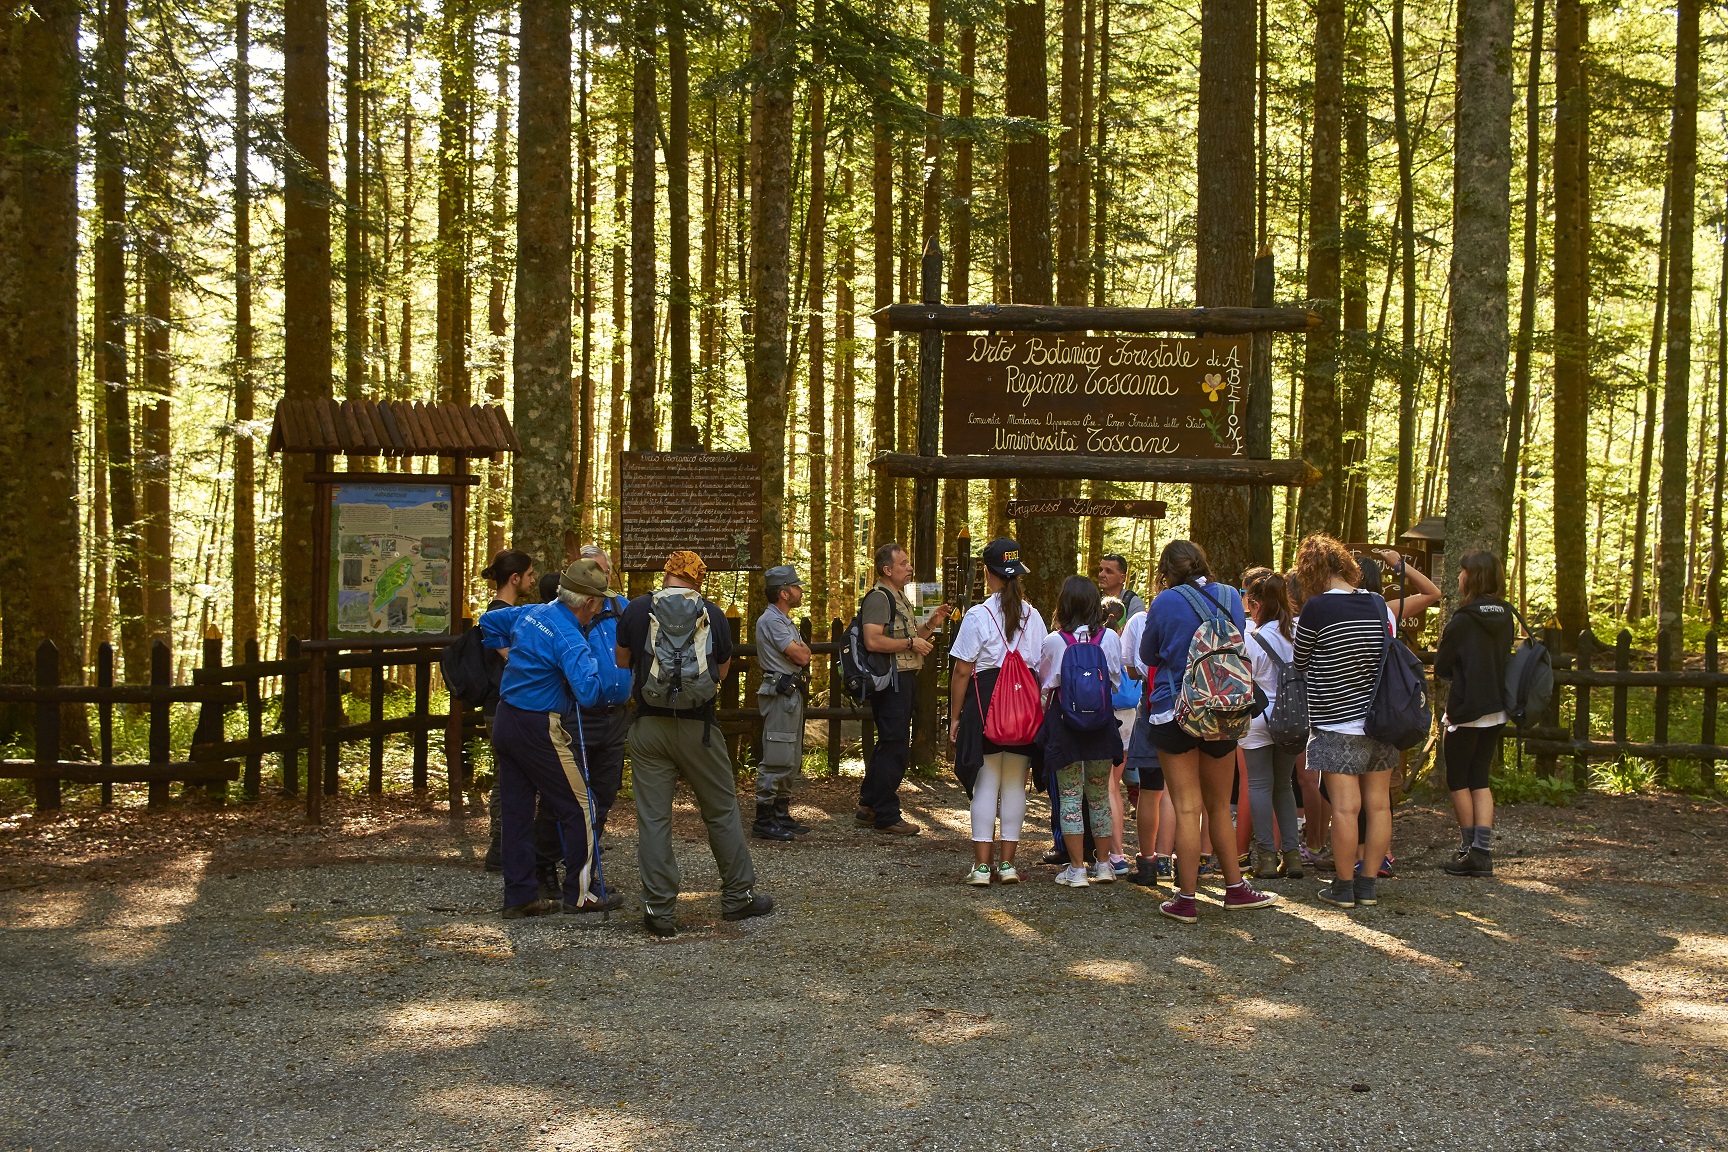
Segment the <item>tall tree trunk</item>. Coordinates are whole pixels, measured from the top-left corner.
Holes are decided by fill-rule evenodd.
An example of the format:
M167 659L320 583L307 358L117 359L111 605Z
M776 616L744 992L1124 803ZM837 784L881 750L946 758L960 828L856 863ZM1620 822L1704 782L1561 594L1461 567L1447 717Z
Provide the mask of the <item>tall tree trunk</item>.
M1686 570L1686 501L1693 280L1693 247L1697 161L1697 123L1700 17L1698 0L1678 0L1673 115L1670 136L1670 174L1672 193L1669 266L1669 291L1661 457L1659 554L1657 567L1659 627L1671 636L1671 651L1678 655L1682 649Z
M473 81L475 18L473 0L453 0L444 6L440 65L440 95L437 312L438 398L465 404L471 401L469 359L468 194Z
M1094 206L1090 266L1093 282L1093 306L1102 307L1106 305L1106 281L1107 217L1109 194L1107 159L1111 74L1110 69L1112 44L1110 0L1099 0L1101 9L1099 39L1099 84L1096 112L1096 134L1095 157L1092 169Z
M685 17L682 0L669 0L666 7L669 94L666 162L669 222L669 283L668 322L671 344L669 359L671 438L673 449L693 449L701 445L693 419L693 379L691 349L690 230L689 187L689 68L686 47Z
M1088 214L1088 200L1082 165L1082 136L1085 89L1083 78L1085 0L1061 0L1059 99L1060 130L1056 173L1057 193L1057 234L1055 239L1056 303L1063 305L1084 305L1088 287L1085 275L1084 232Z
M658 442L655 407L656 359L656 188L655 141L658 116L656 73L656 10L653 0L635 0L631 40L633 100L631 121L630 322L631 367L630 388L630 448L635 451L655 450Z
M1391 35L1395 132L1399 183L1398 208L1401 328L1398 370L1397 454L1392 529L1393 538L1414 525L1414 456L1418 398L1416 394L1417 362L1416 329L1418 298L1416 274L1413 166L1413 146L1408 105L1404 14L1406 0L1394 0ZM1535 281L1526 264L1526 284L1534 286ZM1537 148L1531 145L1531 165L1536 165ZM1527 256L1535 249L1527 247Z
M543 0L522 6L519 51L517 255L514 352L514 422L524 450L514 457L513 504L514 543L550 570L563 557L571 510L571 446L570 394L572 299L571 0Z
M507 291L509 282L508 193L509 138L510 16L505 12L498 37L497 84L493 123L491 209L488 263L488 329L491 347L487 358L491 365L487 380L487 397L491 403L502 406L505 394L504 350L508 329ZM507 543L505 468L499 463L487 467L488 489L485 504L485 555L488 561ZM576 500L582 500L583 485L575 484ZM579 510L571 518L576 526L582 524Z
M1346 215L1341 240L1343 258L1341 323L1343 340L1340 372L1342 384L1340 417L1343 436L1339 522L1345 540L1365 542L1368 533L1366 455L1370 394L1372 386L1368 331L1369 167L1365 13L1358 3L1347 7L1344 106L1344 158L1342 188Z
M1521 289L1518 330L1515 338L1513 387L1502 470L1503 501L1502 512L1503 532L1510 536L1513 504L1518 494L1525 432L1524 428L1529 401L1536 305L1539 287L1539 248L1542 98L1541 93L1545 0L1533 0L1525 92L1525 156ZM1508 555L1508 540L1503 537L1499 555ZM1399 0L1400 31L1403 0Z
M612 254L612 333L608 451L611 539L617 542L621 528L621 490L619 453L624 450L627 421L626 349L628 342L629 309L627 291L629 175L630 140L627 120L620 118L613 149L614 162L613 183L614 243Z
M289 153L284 174L284 398L301 401L328 397L331 391L332 347L327 6L323 0L284 0L283 134ZM304 559L312 555L312 488L304 480L311 461L304 453L285 454L282 469L282 525L279 551L282 571L282 635L307 633L312 621L311 574Z
M1454 243L1451 273L1451 417L1449 424L1446 555L1449 563L1475 549L1496 550L1504 540L1502 463L1506 424L1505 384L1508 353L1508 270L1510 258L1510 203L1512 82L1510 65L1517 8L1513 0L1462 0L1459 6L1454 187ZM1450 592L1450 581L1436 581Z
M345 316L344 347L345 397L358 400L364 393L366 309L368 279L363 259L362 244L366 222L362 213L363 187L366 176L363 163L362 108L364 97L361 76L363 61L363 32L369 0L346 0L346 58L344 62L344 258L343 273Z
M812 73L809 92L809 121L811 154L807 228L809 250L808 325L808 505L810 618L816 628L829 618L829 526L833 514L828 505L827 478L828 454L826 393L827 381L825 333L827 214L825 54L819 39L812 51ZM815 0L813 23L819 36L826 31L826 0Z
M1704 600L1713 628L1720 633L1724 622L1723 583L1724 567L1728 560L1722 533L1725 474L1728 470L1728 229L1724 229L1722 243L1722 257L1717 296L1716 401L1715 449L1710 534L1710 559Z
M892 304L895 296L894 274L893 140L888 125L887 107L879 107L874 119L872 174L872 222L875 311ZM874 323L874 369L873 449L876 454L895 451L896 427L894 341L884 325ZM877 475L873 476L874 514L866 550L897 540L895 485L893 480Z
M970 282L972 267L972 199L974 194L973 145L969 135L962 135L954 141L954 188L950 224L948 300L955 303L970 303ZM943 556L955 555L959 535L970 519L969 483L963 479L944 482L943 499ZM969 21L961 26L959 34L959 73L964 79L957 89L958 119L963 123L969 123L975 112L976 25Z
M784 453L790 362L789 334L792 154L792 90L796 9L790 0L759 2L752 8L751 41L758 113L753 119L752 146L759 160L751 192L751 297L754 303L749 435L751 448L761 456L763 566L779 565L783 555L786 464ZM751 582L751 620L762 598L759 582Z
M72 0L34 0L26 9L11 4L0 10L0 253L0 414L9 430L0 452L0 509L11 529L3 552L9 577L0 587L0 647L5 681L26 684L34 679L36 649L45 639L58 646L62 681L81 682L83 665L77 441L79 426L77 199L78 28L81 7Z
M143 179L145 228L138 260L144 295L144 324L141 341L143 380L145 394L137 473L143 506L141 525L144 570L146 630L150 638L175 646L172 625L173 564L170 488L172 376L171 354L172 302L171 286L172 258L169 249L174 226L170 204L170 169L174 146L167 108L154 99L149 106L150 136Z
M1568 645L1588 623L1587 508L1589 400L1589 215L1588 158L1584 144L1588 111L1585 74L1586 15L1581 0L1558 0L1556 30L1556 101L1554 157L1554 250L1553 519L1556 596L1559 622Z
M1640 436L1640 461L1635 506L1635 524L1630 589L1626 605L1627 619L1642 619L1648 610L1647 575L1650 498L1656 431L1656 418L1667 303L1668 259L1672 181L1667 174L1670 164L1665 162L1664 196L1660 217L1656 288L1651 337L1646 366L1643 421Z
M1198 208L1197 217L1196 302L1203 307L1247 306L1252 303L1256 177L1254 144L1256 88L1255 0L1204 0L1201 9L1201 46L1197 143ZM1215 577L1235 584L1249 558L1249 491L1246 487L1197 485L1193 487L1190 515L1190 537L1204 544ZM1244 396L1247 373L1243 365Z
M581 335L573 522L576 533L585 540L592 539L597 492L596 443L598 438L595 382L593 369L595 292L594 287L594 211L597 198L597 170L589 101L590 70L589 45L589 9L583 8L579 16L579 58L577 87L580 200L580 289Z
M1019 130L1009 135L1004 158L1008 206L1009 272L1012 303L1052 304L1052 251L1048 137L1041 132ZM1042 123L1049 118L1045 6L1042 0L1010 0L1006 7L1005 111L1008 116ZM1071 517L1030 518L1019 527L1019 542L1033 572L1026 580L1028 598L1039 604L1052 604L1062 578L1074 570L1078 540L1077 524ZM1018 496L1023 499L1045 499L1060 496L1060 481L1018 481Z
M857 217L854 169L849 157L842 170L842 192L847 210L840 241L840 256L836 289L837 339L842 354L836 387L836 427L839 462L840 538L847 545L838 549L840 578L837 614L850 617L856 598L856 563L861 541L857 529L856 451L856 378L857 344L855 334L855 295L857 238L853 222Z
M1300 526L1303 533L1336 533L1340 530L1343 456L1340 450L1340 410L1338 393L1340 296L1340 142L1343 96L1344 0L1318 0L1315 27L1314 111L1308 209L1309 219L1307 294L1322 319L1319 327L1308 332L1304 359L1302 397L1302 456L1322 472L1324 479L1302 489L1299 499Z
M235 16L235 99L234 258L235 266L234 401L236 433L235 450L234 509L232 521L232 640L239 645L259 635L257 592L255 446L250 424L255 418L255 382L253 374L252 282L250 160L250 0L237 0Z
M403 174L402 188L401 277L403 286L398 333L398 390L402 399L413 396L413 313L411 291L414 264L413 225L416 212L414 146L416 129L413 100L406 96L403 100L402 152ZM415 25L412 16L404 20L403 45L404 56L412 59Z

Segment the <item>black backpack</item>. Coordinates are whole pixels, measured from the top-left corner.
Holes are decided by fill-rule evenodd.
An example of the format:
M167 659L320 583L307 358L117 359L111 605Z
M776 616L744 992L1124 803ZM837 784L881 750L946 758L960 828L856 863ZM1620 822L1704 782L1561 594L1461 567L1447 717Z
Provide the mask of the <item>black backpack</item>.
M1405 752L1424 742L1431 732L1433 721L1425 669L1420 659L1398 638L1389 631L1383 647L1364 727L1365 735ZM1375 594L1375 599L1383 616L1386 610L1386 602Z
M840 643L839 659L843 689L854 702L862 703L874 692L886 689L895 683L897 665L892 653L870 652L863 643L862 600L857 612L843 634ZM894 598L889 595L890 627L897 613ZM881 589L872 589L864 598L876 593Z
M1524 640L1516 645L1507 666L1504 690L1504 703L1508 721L1520 730L1538 724L1547 712L1554 691L1554 675L1551 655L1546 646L1531 634L1521 615L1513 607L1512 612L1525 634Z
M442 649L440 662L445 683L454 699L470 707L483 707L491 701L497 689L487 659L489 652L485 645L481 628L477 625L465 630Z
M1300 752L1305 748L1310 729L1306 696L1306 681L1291 661L1285 661L1257 630L1254 637L1276 668L1276 687L1267 721L1267 726L1274 744L1284 752Z

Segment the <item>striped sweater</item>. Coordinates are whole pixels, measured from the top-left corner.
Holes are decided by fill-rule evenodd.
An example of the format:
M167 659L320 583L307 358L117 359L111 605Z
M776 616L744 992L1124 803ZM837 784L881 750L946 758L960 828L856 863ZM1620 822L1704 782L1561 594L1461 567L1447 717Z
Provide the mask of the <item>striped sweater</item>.
M1306 681L1309 722L1314 727L1361 732L1361 724L1368 712L1378 666L1390 627L1388 613L1379 597L1364 593L1331 592L1310 597L1304 602L1297 625L1294 649L1295 665Z

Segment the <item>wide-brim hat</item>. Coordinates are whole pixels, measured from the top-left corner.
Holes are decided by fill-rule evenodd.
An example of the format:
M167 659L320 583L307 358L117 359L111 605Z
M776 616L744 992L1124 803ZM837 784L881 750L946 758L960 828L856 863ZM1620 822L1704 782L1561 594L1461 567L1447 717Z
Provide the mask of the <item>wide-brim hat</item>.
M608 593L607 574L598 562L592 559L579 559L568 566L559 578L559 587L579 595L604 596Z

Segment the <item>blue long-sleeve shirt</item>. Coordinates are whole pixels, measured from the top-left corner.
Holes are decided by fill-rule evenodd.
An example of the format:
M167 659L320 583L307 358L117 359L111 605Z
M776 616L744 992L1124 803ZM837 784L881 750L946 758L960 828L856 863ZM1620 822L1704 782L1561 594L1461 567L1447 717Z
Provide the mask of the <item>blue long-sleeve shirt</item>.
M1152 681L1149 711L1153 723L1166 722L1175 707L1175 695L1185 673L1189 646L1201 622L1195 609L1177 589L1167 589L1156 596L1148 610L1141 641L1140 660ZM1201 594L1208 597L1241 629L1246 622L1239 591L1227 585L1207 582L1197 586Z
M479 620L488 647L509 649L509 656L500 687L500 701L525 711L568 713L578 706L595 708L622 687L623 699L629 695L629 673L598 661L572 610L555 602L492 610Z

